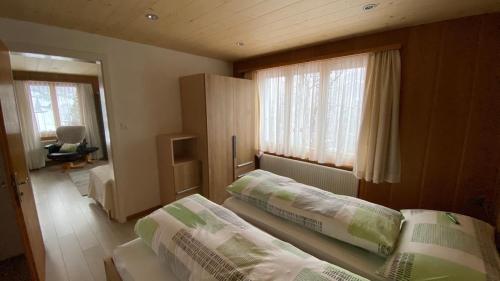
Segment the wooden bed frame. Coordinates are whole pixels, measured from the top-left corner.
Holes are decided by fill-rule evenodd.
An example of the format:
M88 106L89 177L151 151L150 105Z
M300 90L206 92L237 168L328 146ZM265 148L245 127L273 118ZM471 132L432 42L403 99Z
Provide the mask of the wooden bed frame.
M112 257L107 257L105 258L104 259L104 264L106 276L106 280L109 281L122 281L122 280L117 270L113 260Z

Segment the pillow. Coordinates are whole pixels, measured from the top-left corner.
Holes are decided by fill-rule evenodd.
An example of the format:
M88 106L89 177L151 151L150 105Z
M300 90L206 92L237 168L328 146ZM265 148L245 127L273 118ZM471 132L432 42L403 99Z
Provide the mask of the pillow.
M64 143L59 150L59 152L63 153L67 153L76 152L79 145L79 143L74 144L68 143Z
M291 179L262 170L256 170L247 174L227 187L227 191L233 196L256 206L270 213L320 233L360 247L385 257L391 254L399 235L401 223L403 218L400 212L353 197L338 195L310 186L298 183Z
M339 267L320 260L300 250L289 244L275 238L246 222L230 211L197 194L186 197L168 205L139 220L134 228L136 232L170 268L179 280L274 280L278 281L293 280L319 280L323 281L336 280L367 281L367 280Z
M405 218L405 223L399 239L398 245L393 254L378 272L378 274L390 280L452 280L461 281L500 280L500 275L499 271L500 265L494 242L494 228L486 223L470 217L462 215L437 211L421 210L401 210Z

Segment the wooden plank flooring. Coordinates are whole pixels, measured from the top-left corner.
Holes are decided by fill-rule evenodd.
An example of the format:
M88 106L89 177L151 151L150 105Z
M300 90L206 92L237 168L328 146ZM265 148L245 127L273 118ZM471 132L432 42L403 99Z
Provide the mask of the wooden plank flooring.
M67 173L62 172L59 167L51 167L32 172L31 175L39 217L46 248L46 281L105 281L103 258L110 255L116 246L131 240L136 237L133 231L135 221L122 224L109 220L105 212L96 205L92 199L80 195Z

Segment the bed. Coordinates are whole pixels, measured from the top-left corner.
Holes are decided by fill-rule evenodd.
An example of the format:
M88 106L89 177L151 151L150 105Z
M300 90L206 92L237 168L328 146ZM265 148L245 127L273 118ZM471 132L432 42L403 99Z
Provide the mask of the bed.
M275 238L240 218L233 212L199 195L195 194L173 202L137 221L135 231L139 238L119 246L113 252L112 257L104 259L107 281L157 281L164 280L168 281L183 280L279 280L283 281L296 280L349 280L366 281L369 280L346 270L338 266L321 260L300 250L292 245Z
M500 260L494 242L494 228L486 222L461 214L443 211L419 209L405 209L398 211L353 197L331 193L264 170L254 170L229 185L226 190L233 196L224 201L223 206L248 222L279 239L289 243L316 257L371 280L451 280L455 281L484 280L500 280Z
M115 249L112 257L107 257L104 261L107 281L138 281L142 280L155 281L179 281L162 260L157 258L153 251L139 238L131 241L119 246ZM374 274L374 270L383 264L383 259L365 251L335 240L325 238L310 231L301 231L300 227L294 226L282 220L276 225L289 234L284 235L288 238L295 236L295 239L303 239L309 243L318 242L317 246L322 249L321 256L316 254L316 257L335 264L371 280L385 280ZM237 202L238 199L230 198L225 203L225 207L230 209L229 205L241 212L250 211L253 207L243 202ZM255 216L264 215L260 218L270 223L279 218L268 218L266 213L262 214L260 210L255 210ZM266 231L268 231L261 221L254 225ZM302 247L301 243L296 243L295 246L307 252L307 247ZM336 256L330 254L332 251L337 253L342 251L343 255ZM278 233L268 232L278 238ZM287 241L285 237L281 237L282 240ZM287 240L292 243L291 239ZM234 209L233 212L238 213ZM249 216L241 216L244 218Z
M318 258L339 266L352 272L371 280L385 280L374 272L384 264L384 259L374 254L362 249L304 228L268 213L236 198L230 196L222 205L232 211L245 220L264 231L282 240L290 243L304 251Z
M119 246L115 249L112 257L109 257L104 260L107 281L137 281L141 280L156 281L179 281L168 268L162 260L157 258L154 252L139 238L138 238L129 242Z
M107 213L109 217L114 218L116 213L114 207L114 200L113 196L114 192L114 175L112 167L109 165L102 165L89 170L89 198L93 199L102 206L102 207Z

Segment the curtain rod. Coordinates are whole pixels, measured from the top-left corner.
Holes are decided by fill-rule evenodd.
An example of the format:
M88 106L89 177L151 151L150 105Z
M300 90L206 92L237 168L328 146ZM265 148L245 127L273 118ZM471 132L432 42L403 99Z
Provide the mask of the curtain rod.
M393 50L397 50L401 49L403 45L400 42L395 44L383 45L374 47L366 48L362 48L345 51L334 52L322 55L314 55L310 57L295 60L287 62L282 62L270 63L266 65L265 63L260 66L243 68L244 69L237 69L237 73L243 74L245 73L263 69L289 65L309 62L340 57L359 54L373 52L386 51ZM253 60L258 60L265 59L265 55L264 57L256 58ZM276 56L286 54L285 52L281 54L276 54ZM270 58L274 55L269 55ZM252 59L248 60L252 62Z

